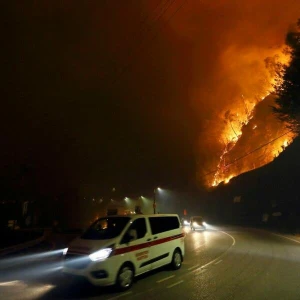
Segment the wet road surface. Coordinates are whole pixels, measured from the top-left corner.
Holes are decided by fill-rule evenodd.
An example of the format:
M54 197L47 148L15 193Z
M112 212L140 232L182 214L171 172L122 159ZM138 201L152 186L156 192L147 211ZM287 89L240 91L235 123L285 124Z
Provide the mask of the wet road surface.
M209 226L208 230L192 232L188 230L185 241L186 253L182 268L177 272L165 267L137 278L133 286L129 291L122 293L116 293L114 288L96 288L84 282L71 282L61 274L61 260L57 252L50 256L22 256L18 259L10 259L0 261L0 299L7 299L125 299L237 299L300 299L300 243L279 236L271 233L258 230L233 227L217 227Z

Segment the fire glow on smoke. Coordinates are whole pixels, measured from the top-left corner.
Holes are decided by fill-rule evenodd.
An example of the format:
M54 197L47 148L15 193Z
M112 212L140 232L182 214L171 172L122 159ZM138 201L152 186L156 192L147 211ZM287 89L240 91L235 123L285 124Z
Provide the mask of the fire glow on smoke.
M177 22L176 31L181 33L194 47L192 59L195 76L191 89L191 100L193 106L198 113L201 129L199 136L197 149L198 181L203 182L207 186L218 186L221 182L228 183L232 178L249 171L263 166L274 160L294 139L295 135L287 129L287 125L278 120L272 112L271 106L274 106L274 86L280 86L282 65L288 65L290 57L285 45L285 38L290 28L300 16L300 2L286 0L284 8L281 0L261 0L237 1L230 0L226 1L204 1L193 5L186 17Z
M197 181L208 186L217 186L222 182L227 183L235 176L260 167L274 160L294 139L294 135L287 132L286 124L282 124L273 114L270 106L274 105L273 86L281 83L278 74L279 65L289 63L289 55L284 51L286 35L291 25L295 23L300 16L300 0L204 0L200 1L168 0L149 0L147 1L131 1L133 5L128 5L127 1L100 1L97 10L94 3L86 7L87 18L82 17L84 11L73 9L65 3L53 11L66 13L58 19L62 19L78 11L79 15L71 20L81 19L89 34L81 34L71 50L69 41L64 61L67 65L68 73L86 87L111 86L111 82L121 82L120 87L113 89L128 97L142 99L140 107L147 104L152 110L152 98L158 96L168 99L168 106L176 105L176 101L181 101L195 113L196 122L192 124L198 137L196 148L197 164ZM120 77L114 69L126 69L132 60L134 64ZM160 105L153 105L160 111Z
M260 88L253 94L247 97L241 94L240 101L235 100L235 105L228 108L223 114L224 127L221 133L219 142L223 147L216 170L210 179L210 185L215 186L222 182L227 183L234 177L240 174L260 167L270 162L280 154L293 140L295 135L287 130L286 125L277 120L271 111L271 107L274 103L274 97L270 96L274 91L274 86L281 84L281 66L289 64L289 55L287 49L280 48L271 56L267 57L264 61L267 76L255 86Z
M256 110L262 107L261 102L265 101L269 107L273 104L274 99L270 95L274 90L274 86L281 84L281 66L289 64L289 53L280 47L272 56L265 59L265 68L268 73L264 80L257 84L258 89L256 93L246 98L242 93L239 102L236 98L235 106L229 107L223 114L224 127L221 133L219 142L224 145L223 147L216 170L210 179L212 186L217 186L220 182L228 183L234 177L240 174L260 167L270 162L282 152L293 140L294 134L286 129L286 124L280 123L272 114L270 110L260 115ZM246 135L243 140L243 134Z

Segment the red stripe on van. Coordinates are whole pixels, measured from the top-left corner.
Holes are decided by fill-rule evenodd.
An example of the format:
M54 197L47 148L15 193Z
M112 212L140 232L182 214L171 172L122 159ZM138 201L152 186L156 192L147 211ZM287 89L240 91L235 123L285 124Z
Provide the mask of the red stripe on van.
M169 237L151 241L144 243L138 245L132 246L116 249L114 250L113 255L118 255L123 254L134 251L139 250L153 246L164 243L180 238L184 237L184 233Z

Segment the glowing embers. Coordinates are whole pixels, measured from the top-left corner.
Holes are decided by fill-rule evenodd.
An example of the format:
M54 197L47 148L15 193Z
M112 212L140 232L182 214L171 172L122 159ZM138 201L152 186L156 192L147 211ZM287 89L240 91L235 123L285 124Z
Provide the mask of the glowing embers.
M278 157L280 153L281 153L292 143L295 136L293 133L290 132L286 135L288 136L284 136L276 142L276 146L274 148L272 152L272 154L274 158Z
M282 147L285 149L289 144L288 140L286 139L284 142Z
M240 91L239 95L232 89L231 101L221 108L218 118L218 126L214 134L219 137L218 142L220 146L219 151L219 156L215 161L215 166L209 167L211 170L216 169L208 181L209 186L217 186L222 182L229 183L232 178L246 172L260 167L270 162L276 157L293 141L294 137L292 134L285 134L287 125L277 120L272 111L271 107L275 105L273 95L275 88L281 85L284 66L290 63L290 53L284 46L272 49L260 49L259 47L246 49L246 52L237 51L236 46L232 46L222 53L223 68L231 74L237 72L238 76L232 76L226 83L230 84ZM235 60L231 59L235 56Z
M267 164L274 160L277 157L292 143L296 135L292 132L286 129L285 125L280 125L279 129L276 125L270 126L270 124L264 128L259 127L261 131L256 136L256 132L254 132L252 137L249 133L251 129L253 133L252 125L249 123L249 131L246 131L249 135L244 135L235 146L235 148L228 152L224 151L220 158L218 168L213 175L212 186L216 186L223 182L224 184L228 184L232 178L248 171L254 170ZM276 134L276 138L272 138L270 138Z
M225 185L226 184L229 183L232 178L235 176L232 175L230 176L224 180Z

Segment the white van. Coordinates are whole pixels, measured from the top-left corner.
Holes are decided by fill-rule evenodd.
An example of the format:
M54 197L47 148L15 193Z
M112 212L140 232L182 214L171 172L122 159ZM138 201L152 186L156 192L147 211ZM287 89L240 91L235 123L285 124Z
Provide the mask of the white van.
M185 251L184 244L184 235L178 215L172 214L157 214L155 215L137 215L115 216L107 216L99 219L91 225L87 231L80 237L74 240L64 252L64 263L63 272L69 274L86 277L92 284L100 286L116 285L122 290L128 289L133 284L133 277L168 264L169 264L175 269L179 269L182 263Z

